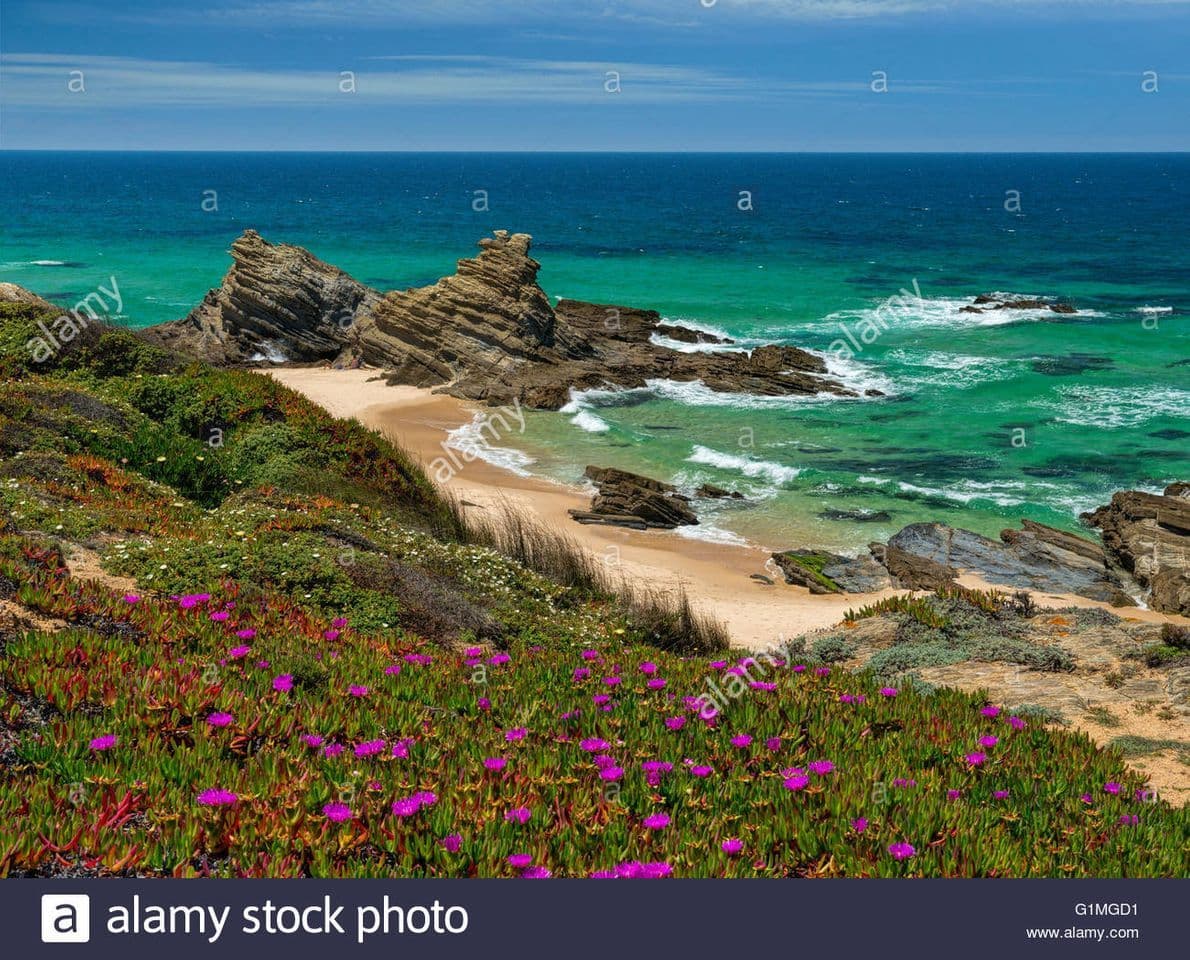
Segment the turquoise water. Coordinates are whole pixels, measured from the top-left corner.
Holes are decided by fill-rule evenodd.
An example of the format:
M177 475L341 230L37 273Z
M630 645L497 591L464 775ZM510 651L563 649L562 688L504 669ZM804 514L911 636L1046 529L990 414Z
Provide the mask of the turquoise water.
M753 343L782 341L824 351L843 380L885 391L882 400L775 400L715 396L690 385L659 384L647 391L579 397L568 414L531 414L526 433L507 438L531 471L573 481L586 463L623 466L692 486L707 480L747 493L747 503L710 506L698 537L748 538L770 546L816 545L852 549L918 519L940 519L993 535L1025 516L1074 529L1078 515L1123 488L1156 489L1190 471L1190 155L636 155L88 154L0 153L0 276L68 305L116 277L124 322L138 326L183 316L227 270L229 242L248 226L270 239L302 245L376 288L432 283L495 227L533 233L543 286L549 294L656 308L666 316ZM1059 297L1079 308L1074 316L1029 312L962 314L958 307L988 291ZM888 520L866 523L820 517L829 510L887 512ZM847 330L863 349L842 357ZM1009 191L1020 191L1020 212L1004 208ZM488 211L472 209L479 190L487 191ZM740 191L751 191L753 210L739 210ZM877 321L879 336L865 344L861 331ZM202 210L213 189L219 210Z

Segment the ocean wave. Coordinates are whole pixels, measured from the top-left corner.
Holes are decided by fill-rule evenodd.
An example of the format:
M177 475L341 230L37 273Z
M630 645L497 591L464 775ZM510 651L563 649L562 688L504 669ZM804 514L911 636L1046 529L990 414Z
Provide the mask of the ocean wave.
M1059 398L1033 401L1030 405L1050 411L1057 422L1110 429L1136 426L1162 416L1181 418L1190 418L1190 391L1172 387L1116 387L1071 385L1055 388Z
M288 359L276 343L265 341L262 344L262 350L255 353L249 358L250 362L286 363Z
M701 445L695 445L692 454L686 458L686 462L709 466L726 471L734 471L754 479L762 478L779 485L791 482L801 473L801 469L750 457L721 452Z
M962 309L973 305L971 299L963 297L920 297L902 294L889 298L873 307L837 311L812 324L803 325L803 329L821 332L823 324L834 324L842 336L842 342L854 348L850 341L853 337L861 346L865 344L864 334L870 331L901 330L935 327L968 328L989 327L1028 322L1054 321L1060 316L1091 318L1105 316L1097 311L1082 309L1071 315L1058 315L1047 308L1035 309L991 309L976 313ZM1027 296L996 293L1006 299L1033 299ZM872 342L869 332L867 343Z
M647 381L647 389L655 396L688 406L724 407L738 409L774 410L795 409L812 404L845 401L855 402L855 398L845 398L829 393L806 395L771 396L742 393L714 391L700 380L682 381L655 379Z
M608 394L610 391L576 391L571 389L569 402L559 409L559 413L575 415L568 421L588 433L599 433L608 432L611 428L607 422L592 411L592 400L596 398L595 394Z
M872 365L852 358L844 358L833 353L808 350L807 352L820 356L826 364L830 376L841 383L847 388L862 395L869 390L877 390L886 396L895 396L899 391L895 382Z
M900 366L921 368L923 372L908 371L904 374L917 386L938 386L953 389L967 389L981 384L1013 379L1020 372L1022 361L936 352L918 353L910 350L899 349L888 352L886 359Z
M1134 313L1147 314L1167 314L1172 313L1174 308L1171 306L1153 306L1145 305L1134 309Z
M685 538L718 544L745 546L749 543L745 538L729 530L702 521L696 525L685 525L677 527L674 532Z
M489 440L492 430L488 415L477 413L470 422L448 432L444 445L448 448L460 451L468 460L477 459L510 471L520 476L526 477L531 475L527 468L536 462L534 458L522 451L514 448L493 446Z

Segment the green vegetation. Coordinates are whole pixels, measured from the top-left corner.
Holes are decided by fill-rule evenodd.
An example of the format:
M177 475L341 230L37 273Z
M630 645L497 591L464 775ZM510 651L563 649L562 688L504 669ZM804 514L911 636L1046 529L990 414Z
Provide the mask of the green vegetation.
M1171 876L1187 862L1188 810L1138 799L1146 784L1117 751L992 706L981 696L886 681L806 661L726 657L723 628L697 615L685 598L618 586L571 542L512 515L470 524L398 448L356 424L336 420L264 376L180 363L126 333L94 327L42 370L21 354L30 309L6 307L0 325L0 589L0 876L119 875L170 876L668 876ZM990 640L1013 624L960 597L934 597L926 604L944 628L897 609L898 646ZM81 547L102 559L102 576L81 577L68 566ZM713 685L731 699L709 720L705 696Z

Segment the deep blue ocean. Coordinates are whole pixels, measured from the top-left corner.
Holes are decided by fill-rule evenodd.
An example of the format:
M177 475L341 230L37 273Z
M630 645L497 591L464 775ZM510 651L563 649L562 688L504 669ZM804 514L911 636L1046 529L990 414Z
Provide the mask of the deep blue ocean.
M744 347L777 340L824 351L840 378L887 394L870 400L797 400L715 395L694 385L656 384L644 392L579 395L566 413L531 415L528 430L491 456L519 469L574 481L586 463L623 466L691 486L706 480L743 490L749 501L719 506L692 535L781 546L816 545L854 548L915 520L940 519L991 534L1025 516L1075 529L1078 515L1123 488L1155 489L1190 472L1190 155L133 154L0 152L0 275L67 306L116 277L121 321L137 327L183 316L227 271L230 241L250 226L270 240L302 245L375 288L401 288L433 282L495 228L531 233L547 294L655 308L671 319L731 335ZM976 295L992 292L1060 298L1078 309L1069 317L1042 311L960 312ZM848 357L832 345L876 320L882 332ZM889 519L866 522L831 518L830 511L885 512Z

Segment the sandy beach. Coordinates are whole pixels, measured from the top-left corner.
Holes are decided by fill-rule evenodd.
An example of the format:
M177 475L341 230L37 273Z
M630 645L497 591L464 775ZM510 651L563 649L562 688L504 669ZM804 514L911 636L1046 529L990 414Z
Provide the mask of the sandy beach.
M722 621L738 646L760 650L804 633L838 625L845 611L902 591L892 590L862 596L815 595L804 589L786 584L772 568L768 552L758 548L704 542L666 531L636 531L613 527L578 525L566 511L589 508L590 493L533 477L525 477L477 458L468 463L455 459L461 466L447 483L473 510L498 509L502 502L529 512L551 527L564 532L629 579L673 591L684 589L698 608ZM271 368L263 371L339 417L353 418L386 434L429 467L436 459L451 454L443 445L448 432L471 422L477 414L492 411L420 388L386 385L375 370L335 370L324 368ZM1034 594L1039 606L1107 606L1080 597ZM1127 610L1129 618L1152 621L1183 620L1142 609ZM960 579L967 586L988 586L974 576ZM771 585L750 578L757 573L777 581Z

